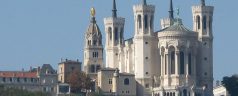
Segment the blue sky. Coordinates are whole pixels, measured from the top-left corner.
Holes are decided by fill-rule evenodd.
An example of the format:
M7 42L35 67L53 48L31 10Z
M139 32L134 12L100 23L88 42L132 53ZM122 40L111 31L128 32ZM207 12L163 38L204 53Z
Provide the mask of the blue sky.
M44 64L52 64L55 69L62 58L75 59L83 60L83 41L84 35L90 20L90 16L89 11L91 7L95 7L96 11L96 16L97 22L104 36L103 18L111 16L112 0L0 0L0 70L20 70L23 68L27 70L30 66L35 67ZM213 29L214 39L214 80L221 79L223 76L238 73L237 69L238 67L237 61L238 57L236 49L238 49L238 44L236 41L238 33L236 31L238 14L235 7L238 2L237 0L207 0L207 4L215 6ZM135 4L140 3L140 0L117 0L118 15L126 18L125 31L125 38L132 37L134 32L134 23L132 6ZM191 6L199 4L199 0L174 0L174 8L180 8L180 16L183 20L184 24L192 30L192 19ZM155 22L155 31L160 29L159 19L169 16L168 15L169 0L147 0L148 3L156 5Z

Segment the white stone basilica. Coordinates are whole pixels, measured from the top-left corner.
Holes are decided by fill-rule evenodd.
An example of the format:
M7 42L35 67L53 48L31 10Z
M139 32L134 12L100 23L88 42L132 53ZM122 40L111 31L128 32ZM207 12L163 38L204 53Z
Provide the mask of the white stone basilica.
M117 16L116 2L113 0L113 5L112 16L104 19L105 30L106 34L105 38L106 38L105 46L106 68L118 68L122 72L134 74L137 82L136 88L137 90L137 96L209 96L213 96L213 45L212 24L214 7L205 5L205 0L201 0L201 5L192 6L193 20L193 30L190 30L184 26L181 18L174 18L173 4L171 0L170 1L169 17L161 20L161 31L154 31L154 20L155 6L146 3L146 0L142 0L142 4L133 5L135 28L134 36L129 39L124 39L124 32L125 18ZM84 64L84 70L89 74L96 74L99 69L103 67L103 53L102 36L94 16L95 12L93 8L92 13L92 18L91 23L85 35Z

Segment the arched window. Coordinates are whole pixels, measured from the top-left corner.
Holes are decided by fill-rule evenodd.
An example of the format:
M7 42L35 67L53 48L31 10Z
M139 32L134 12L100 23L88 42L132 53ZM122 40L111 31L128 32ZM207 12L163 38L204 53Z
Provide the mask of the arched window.
M170 47L169 49L170 53L170 57L171 69L170 67L171 71L171 74L175 74L175 48L174 47Z
M209 19L209 28L211 31L212 27L212 16L210 16Z
M149 28L148 27L148 16L146 15L145 14L144 19L145 29Z
M175 92L173 92L173 96L175 96Z
M188 73L190 76L192 72L191 67L192 69L192 57L191 53L189 53L188 60Z
M183 91L183 96L187 96L187 90L185 88Z
M207 21L206 23L207 19L206 16L203 16L203 29L206 29L207 25Z
M129 79L127 78L125 79L124 80L124 85L129 85Z
M138 22L139 24L138 25L140 29L142 27L141 20L141 15L138 15Z
M97 40L93 40L93 45L96 45L97 44Z
M122 44L123 38L123 33L124 29L122 27L121 29L120 32L121 30L120 35L120 40Z
M184 52L181 51L180 54L180 74L184 74Z
M151 15L150 22L150 27L152 30L153 27L153 23L154 17L155 16Z
M110 41L112 38L112 28L110 27L108 29L109 37Z
M116 42L118 39L118 28L116 26L114 30L114 36Z
M196 16L197 28L200 29L200 16L198 16L200 15Z

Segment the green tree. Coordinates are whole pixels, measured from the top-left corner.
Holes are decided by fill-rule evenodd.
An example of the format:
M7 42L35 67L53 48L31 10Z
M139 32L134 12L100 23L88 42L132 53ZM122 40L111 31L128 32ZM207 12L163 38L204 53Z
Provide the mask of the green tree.
M50 94L41 92L31 92L26 90L14 88L4 88L4 86L2 85L0 85L0 96L52 96Z
M227 77L223 77L222 85L223 83L223 85L227 90L231 96L238 96L238 75L232 75L231 77L225 76Z
M68 79L69 82L67 83L69 83L71 88L70 88L72 93L81 93L81 90L88 90L92 88L93 87L93 83L90 78L86 73L79 71L75 71L71 73Z

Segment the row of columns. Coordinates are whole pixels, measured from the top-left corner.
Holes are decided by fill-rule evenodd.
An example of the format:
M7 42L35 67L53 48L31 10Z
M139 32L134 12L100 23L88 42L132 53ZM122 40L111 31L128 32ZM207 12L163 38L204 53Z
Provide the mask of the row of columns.
M180 59L181 61L180 57L181 59L180 55L182 51L184 55L184 68L181 68L184 69L184 74L182 75L193 75L195 76L196 70L195 71L196 67L196 59L195 54L191 52L191 53L189 52L177 50L175 52L175 56L174 60L175 58L174 65L175 69L172 69L171 62L172 62L171 59L171 53L173 52L168 52L168 50L164 52L161 52L161 69L162 67L161 74L164 75L171 75L172 70L175 70L175 74L173 75L181 75L181 70L180 71L181 64L179 63L181 63ZM191 62L189 62L189 58L189 54L191 54ZM190 64L191 68L189 68L189 63L191 64L191 66ZM191 74L189 72L189 70L191 70Z

